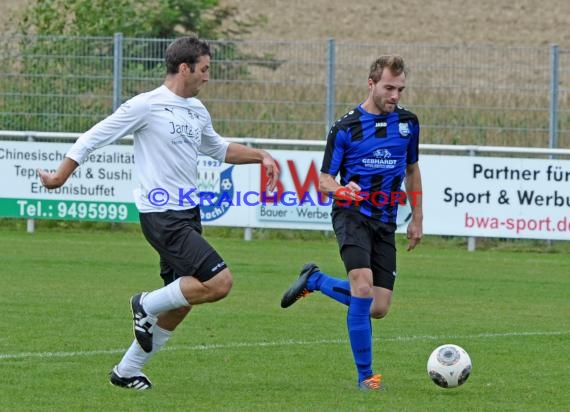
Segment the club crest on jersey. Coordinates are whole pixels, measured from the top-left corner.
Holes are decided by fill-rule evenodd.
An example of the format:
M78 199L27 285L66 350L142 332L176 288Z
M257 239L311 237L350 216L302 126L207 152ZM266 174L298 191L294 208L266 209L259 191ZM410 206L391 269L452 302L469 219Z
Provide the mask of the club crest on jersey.
M377 149L372 152L373 157L369 158L365 158L361 159L363 166L368 168L383 169L391 169L395 167L397 160L395 159L391 159L392 153L387 149Z
M216 165L215 167L199 167L197 184L200 195L200 207L201 219L206 222L216 220L225 214L233 204L234 190L234 184L232 178L233 165L220 172L220 167Z
M373 152L373 155L375 158L388 159L391 157L391 153L389 150L385 149L378 149Z
M406 122L403 122L399 123L399 132L401 136L406 137L410 134L409 124Z

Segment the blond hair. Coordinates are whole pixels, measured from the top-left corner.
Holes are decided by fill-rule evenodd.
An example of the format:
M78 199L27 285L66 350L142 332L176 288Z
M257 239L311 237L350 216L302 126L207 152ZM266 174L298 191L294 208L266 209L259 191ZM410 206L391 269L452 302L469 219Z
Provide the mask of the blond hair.
M369 75L369 79L376 83L380 80L384 69L387 68L393 75L397 76L403 73L407 76L408 71L404 61L403 57L398 55L382 55L371 64Z

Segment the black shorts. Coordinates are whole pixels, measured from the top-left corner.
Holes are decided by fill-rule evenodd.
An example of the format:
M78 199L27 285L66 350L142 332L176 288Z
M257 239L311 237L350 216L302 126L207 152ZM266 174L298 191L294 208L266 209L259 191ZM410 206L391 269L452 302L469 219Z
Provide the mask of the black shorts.
M373 276L373 285L393 290L396 276L396 256L395 235L396 225L384 223L370 218L353 209L337 207L333 208L332 219L333 225L340 251L347 273L353 269L368 268L372 270Z
M142 232L147 240L160 255L160 274L166 285L183 276L192 276L202 282L210 279L227 267L220 255L215 250L202 236L202 228L199 207L186 210L144 213L139 213Z

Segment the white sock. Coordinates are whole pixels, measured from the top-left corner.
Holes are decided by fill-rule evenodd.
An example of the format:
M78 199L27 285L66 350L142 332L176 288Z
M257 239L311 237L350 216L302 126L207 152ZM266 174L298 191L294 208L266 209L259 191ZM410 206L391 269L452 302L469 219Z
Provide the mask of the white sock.
M182 293L180 285L181 278L175 279L175 281L164 287L150 292L143 297L142 304L144 309L149 315L154 316L166 311L190 305Z
M117 366L117 371L121 377L128 377L140 375L143 367L154 354L159 351L162 346L166 343L171 336L172 332L161 328L155 325L153 333L153 348L150 353L144 352L135 339Z

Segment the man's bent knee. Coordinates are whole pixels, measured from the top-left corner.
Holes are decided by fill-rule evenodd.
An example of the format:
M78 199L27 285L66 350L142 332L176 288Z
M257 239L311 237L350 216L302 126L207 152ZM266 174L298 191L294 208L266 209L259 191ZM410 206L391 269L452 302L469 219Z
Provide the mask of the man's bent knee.
M228 295L232 287L233 283L233 279L230 270L226 268L217 274L212 278L206 282L205 281L203 285L210 289L210 295L211 301L214 301L222 299Z
M359 297L367 297L372 296L373 291L372 278L372 273L370 269L366 268L352 269L348 274L351 290L351 295Z

